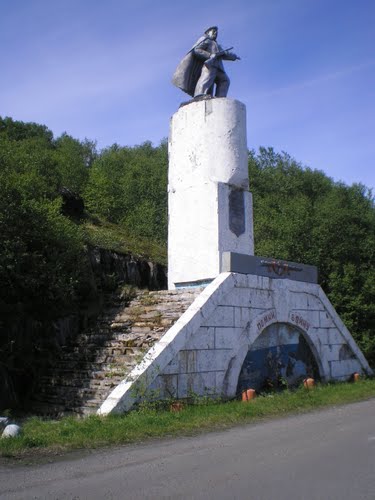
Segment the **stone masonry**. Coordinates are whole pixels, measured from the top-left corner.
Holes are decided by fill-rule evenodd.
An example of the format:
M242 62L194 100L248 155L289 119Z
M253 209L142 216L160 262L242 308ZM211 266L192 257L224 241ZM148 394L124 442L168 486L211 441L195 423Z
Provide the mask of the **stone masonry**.
M127 306L120 298L99 318L94 327L86 329L73 341L63 346L60 357L42 378L32 400L32 408L35 413L56 416L70 413L81 415L94 413L108 395L141 360L146 352L153 346L185 311L202 289L194 290L164 291L139 291L134 299Z

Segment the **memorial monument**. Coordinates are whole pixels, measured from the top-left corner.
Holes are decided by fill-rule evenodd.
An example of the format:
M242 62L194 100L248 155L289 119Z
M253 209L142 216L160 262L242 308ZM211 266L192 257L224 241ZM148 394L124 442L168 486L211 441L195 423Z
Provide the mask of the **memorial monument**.
M218 33L218 26L212 26L207 29L202 37L200 37L182 60L174 73L172 81L174 85L193 97L207 97L215 95L217 97L226 97L229 89L230 81L224 69L223 60L229 60L234 61L240 58L229 49L224 49L216 42Z
M246 133L246 111L244 103L227 98L229 82L221 60L239 58L229 51L223 51L216 41L217 27L210 27L179 64L173 79L173 83L193 97L172 116L169 140L169 174L168 197L169 206L168 277L169 288L179 293L189 287L204 287L200 294L182 316L150 350L130 374L110 395L99 410L100 414L126 411L145 397L186 399L192 394L230 399L237 397L246 389L263 390L282 382L292 386L300 384L306 376L324 381L349 380L355 373L372 374L365 358L318 283L315 266L254 256L252 202L249 190Z
M246 108L240 101L225 99L229 86L229 79L224 69L223 60L235 60L240 58L235 54L222 48L216 41L219 28L214 26L207 29L179 64L172 79L172 83L195 98L188 105L181 107L172 118L169 142L169 184L168 188L169 220L168 245L168 283L170 288L208 282L217 276L222 270L222 254L227 251L249 254L253 252L252 203L248 179L248 153L246 141Z

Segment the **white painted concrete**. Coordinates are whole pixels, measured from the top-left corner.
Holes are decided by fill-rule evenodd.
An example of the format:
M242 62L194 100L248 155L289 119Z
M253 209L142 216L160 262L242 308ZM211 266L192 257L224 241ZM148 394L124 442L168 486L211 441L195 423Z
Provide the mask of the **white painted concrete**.
M221 256L224 251L253 254L252 198L249 192L248 171L248 153L246 141L246 110L244 105L238 101L222 98L195 102L183 107L172 117L169 144L169 177L168 194L169 198L168 277L169 288L174 289L178 283L215 279L221 271ZM243 193L245 231L237 236L229 227L229 196L234 190Z
M180 108L172 117L170 133L169 184L172 189L179 187L188 187L192 184L198 185L205 182L220 182L248 189L248 158L246 138L246 109L244 104L236 100L225 98L194 102Z
M286 323L294 326L303 334L316 359L322 380L346 380L355 372L371 374L371 370L366 360L319 285L315 284L232 273L222 273L209 285L175 324L147 354L144 359L110 395L99 410L100 414L126 411L136 402L144 398L187 398L191 393L229 398L235 397L239 375L245 358L252 345L269 325L277 323ZM343 349L350 355L350 360L342 356Z

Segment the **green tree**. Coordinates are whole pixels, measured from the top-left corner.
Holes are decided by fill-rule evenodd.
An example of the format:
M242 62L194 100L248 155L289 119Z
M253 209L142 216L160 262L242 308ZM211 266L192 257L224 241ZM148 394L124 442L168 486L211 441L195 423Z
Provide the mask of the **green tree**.
M165 141L158 147L152 147L151 143L147 143L131 148L121 148L115 145L103 151L91 168L89 180L84 194L87 207L91 212L104 218L111 222L117 223L125 227L134 234L160 241L165 241L167 233L167 145Z
M55 343L54 320L77 310L87 278L87 264L80 228L60 214L61 204L58 189L61 184L61 177L53 143L42 134L34 133L34 127L19 126L17 134L12 132L13 122L8 121L12 134L3 128L0 134L0 338L0 371L4 377L11 374L13 378L22 377L22 385L27 386L32 379L32 375L44 362L44 357Z
M46 146L52 146L53 140L53 134L46 126L37 124L32 122L28 123L23 122L19 121L15 121L9 117L4 117L3 119L0 115L0 135L3 136L12 141L19 141L27 139L34 139L36 138L41 139L46 142Z
M97 155L96 147L95 143L86 139L81 142L66 134L63 134L54 141L55 152L55 156L58 166L61 185L80 195L86 186L89 174L89 169Z

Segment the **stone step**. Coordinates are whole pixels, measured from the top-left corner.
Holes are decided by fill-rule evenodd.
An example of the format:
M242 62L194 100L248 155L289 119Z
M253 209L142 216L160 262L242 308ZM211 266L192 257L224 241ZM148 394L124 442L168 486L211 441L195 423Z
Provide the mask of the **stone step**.
M59 358L39 381L39 389L35 394L32 407L36 413L52 415L70 414L83 415L95 412L114 387L116 387L137 364L152 345L159 340L178 319L200 293L202 289L189 290L157 291L141 291L126 307L121 300L112 297L113 303L109 305L97 322L82 332L78 337L62 348Z
M40 386L46 386L55 384L62 380L70 383L71 380L79 380L90 379L95 380L106 376L108 378L118 373L124 374L129 372L134 365L134 363L128 362L123 364L104 366L106 365L99 365L93 369L83 369L81 368L76 370L66 367L62 368L44 375L40 380Z
M129 371L130 370L125 369L121 370L109 372L109 371L96 372L91 376L71 378L69 379L59 377L55 379L51 379L45 384L41 383L40 392L47 392L61 388L66 387L78 387L78 386L95 388L107 385L111 385L113 381L118 382L125 378Z
M84 397L93 396L99 393L102 393L107 391L119 383L122 380L119 378L108 381L107 385L98 388L92 387L88 387L66 386L67 385L59 386L53 386L47 391L45 393L41 392L35 399L40 400L55 400L56 398L60 398L62 394L69 396L71 400L77 399L80 400Z

